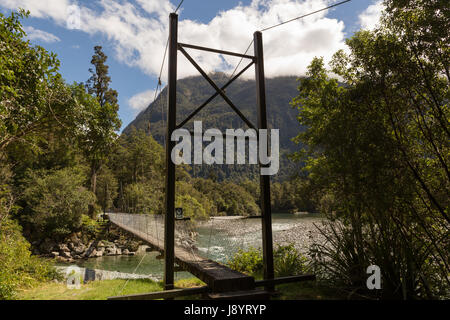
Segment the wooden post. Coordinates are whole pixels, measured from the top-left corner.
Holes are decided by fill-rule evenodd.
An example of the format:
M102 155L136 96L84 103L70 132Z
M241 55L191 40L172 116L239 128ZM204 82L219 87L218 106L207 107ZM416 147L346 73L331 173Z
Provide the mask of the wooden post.
M177 54L178 46L177 33L178 15L174 13L170 13L169 40L168 63L168 106L167 125L166 148L166 185L165 206L166 210L164 227L164 258L165 262L164 273L164 284L165 290L172 290L174 287L174 258L175 254L174 245L175 217L175 165L172 161L171 156L172 150L175 146L175 142L171 141L172 132L176 129L176 91L177 69Z
M260 175L260 183L261 197L260 195L262 218L262 237L264 273L264 279L269 280L274 279L273 248L272 235L271 203L270 196L270 176L266 175ZM254 51L256 59L255 69L256 75L257 106L258 108L258 129L267 129L267 112L266 107L265 84L263 50L262 33L258 31L254 33ZM269 291L274 291L274 285L267 285L265 289Z

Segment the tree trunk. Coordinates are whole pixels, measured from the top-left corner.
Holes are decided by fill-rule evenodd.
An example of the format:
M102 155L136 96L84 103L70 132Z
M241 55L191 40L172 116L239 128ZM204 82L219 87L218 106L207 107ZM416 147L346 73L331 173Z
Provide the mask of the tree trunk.
M92 166L91 164L91 190L95 195L96 191L97 175L97 169L94 163ZM89 208L89 212L88 213L91 218L95 218L95 208L93 204L90 204L88 210Z

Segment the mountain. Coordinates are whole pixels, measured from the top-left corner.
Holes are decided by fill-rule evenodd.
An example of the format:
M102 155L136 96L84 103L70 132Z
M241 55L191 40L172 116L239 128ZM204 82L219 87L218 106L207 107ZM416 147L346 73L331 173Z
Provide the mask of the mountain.
M298 111L294 109L289 104L298 93L296 77L290 77L279 77L266 79L266 92L268 127L280 130L280 152L282 156L280 162L280 172L275 176L275 180L281 180L285 179L294 172L296 165L287 160L287 155L300 148L290 140L300 132L301 127L296 118ZM184 119L215 92L209 83L201 76L182 78L177 81L177 124ZM218 128L223 132L230 128L238 128L247 129L246 125L234 112L219 95L212 101L189 122L184 127L192 131L194 120L203 120L203 130L210 128ZM167 86L152 104L140 113L124 130L124 134L129 133L132 127L150 132L157 142L162 144L164 140L166 127L167 91ZM238 79L226 89L226 94L241 112L256 126L257 122L256 92L255 81ZM223 166L218 175L219 179L230 177L240 177L243 172L250 172L251 177L257 173L254 167L249 170L247 165ZM228 82L228 76L222 73L215 73L210 75L219 87ZM205 165L205 167L197 166L195 175L206 176L210 174L210 166Z

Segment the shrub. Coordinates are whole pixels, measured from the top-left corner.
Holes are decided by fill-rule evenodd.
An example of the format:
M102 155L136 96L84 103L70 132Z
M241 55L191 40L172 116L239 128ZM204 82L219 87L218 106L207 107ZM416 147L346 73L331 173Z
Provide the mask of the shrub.
M263 259L261 251L258 249L252 247L247 250L239 249L238 251L227 264L231 269L244 273L253 275L259 273L263 270Z
M50 263L35 256L31 256L30 245L21 234L21 229L17 222L6 218L0 226L0 300L5 299L11 299L15 296L17 289L34 285L38 282L59 278L59 275Z
M293 244L287 245L280 245L275 248L274 253L274 271L276 276L286 276L300 274L306 272L306 258L301 255L295 248ZM237 253L233 257L227 264L231 269L251 275L257 275L263 273L263 257L260 249L250 248L247 250L239 249Z
M183 209L184 216L187 217L193 218L194 220L199 219L206 219L208 216L204 208L200 202L195 198L190 196L191 195L183 195L175 197L177 198L175 203L176 207L182 207Z
M96 220L91 218L87 215L83 214L81 220L81 232L91 238L95 238L100 234L102 233L107 222L102 220L103 221Z
M274 251L274 270L276 275L281 277L286 276L301 274L306 271L306 265L307 259L299 253L293 244L282 246L278 246Z
M45 236L58 237L64 237L77 230L81 227L81 218L82 214L87 212L89 205L94 203L95 195L83 187L84 177L77 169L68 168L59 170L47 172L43 171L36 173L32 172L28 172L28 177L25 182L25 187L23 195L23 199L26 203L25 212L28 213L27 220L31 223L38 233Z

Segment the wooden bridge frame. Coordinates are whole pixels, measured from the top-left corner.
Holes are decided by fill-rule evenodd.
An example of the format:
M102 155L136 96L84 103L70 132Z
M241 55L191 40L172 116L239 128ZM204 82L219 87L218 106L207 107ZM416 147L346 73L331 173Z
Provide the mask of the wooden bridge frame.
M251 65L255 64L258 124L258 129L267 129L267 120L264 67L262 32L254 32L254 48L255 56L245 55L237 53L192 45L178 42L178 17L177 13L170 13L168 64L168 104L166 150L166 187L165 206L166 212L164 226L165 231L164 244L164 282L165 290L174 290L175 245L174 241L175 227L175 165L172 161L171 154L175 144L171 139L173 131L182 127L219 94L226 102L250 128L257 129L239 110L227 96L224 91L228 86L248 69ZM176 120L177 56L178 50L184 55L216 91L216 92L177 126ZM185 48L200 50L239 57L252 60L249 64L220 88L211 79L185 50ZM260 178L262 225L262 239L265 288L268 292L274 290L274 275L272 229L270 191L270 176L261 174Z

